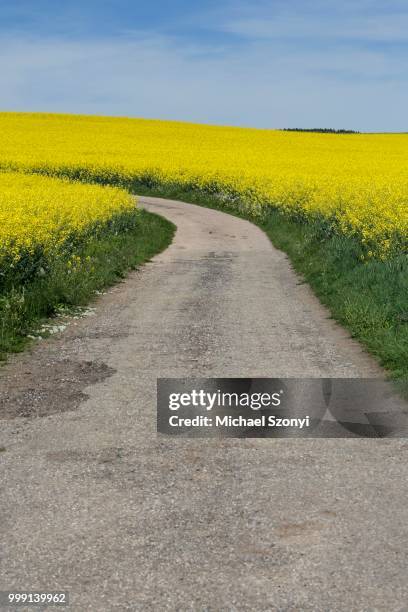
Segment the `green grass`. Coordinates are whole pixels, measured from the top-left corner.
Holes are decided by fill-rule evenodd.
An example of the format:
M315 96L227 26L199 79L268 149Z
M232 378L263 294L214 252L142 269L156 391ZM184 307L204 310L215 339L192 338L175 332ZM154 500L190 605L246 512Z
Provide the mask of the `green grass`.
M45 275L26 278L17 275L13 278L4 280L0 295L0 359L4 359L7 353L21 351L28 343L27 335L43 321L62 307L67 308L86 305L97 292L113 284L122 278L131 270L168 246L172 240L175 229L174 225L161 217L142 210L136 210L125 220L126 231L112 233L107 225L106 231L96 238L87 237L82 244L75 245L75 255L81 258L78 265L71 267L68 274L68 261L72 256L72 252L47 263Z
M252 217L233 205L227 206L214 196L181 189L176 186L166 188L135 183L132 188L141 195L152 195L177 199L225 211L250 220L263 229L276 247L286 252L289 256L296 271L301 274L319 298L329 309L333 318L347 328L353 337L359 340L400 385L404 393L408 394L408 255L401 255L386 262L375 260L364 262L360 259L362 251L357 241L328 233L326 228L318 224L307 224L288 219L274 208L261 218Z

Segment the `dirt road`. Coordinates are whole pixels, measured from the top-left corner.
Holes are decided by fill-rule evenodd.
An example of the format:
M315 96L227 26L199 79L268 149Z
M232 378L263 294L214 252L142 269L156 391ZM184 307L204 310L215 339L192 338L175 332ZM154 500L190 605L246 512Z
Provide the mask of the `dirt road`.
M1 434L1 527L2 568L0 589L64 589L70 592L71 610L100 612L117 610L296 611L405 610L408 599L407 574L407 443L402 440L183 440L156 436L156 378L192 376L353 376L382 376L378 368L328 315L293 272L285 255L273 248L264 234L251 224L216 211L170 201L142 198L143 206L172 220L179 228L170 248L99 299L88 317L72 321L66 331L12 359L0 374Z

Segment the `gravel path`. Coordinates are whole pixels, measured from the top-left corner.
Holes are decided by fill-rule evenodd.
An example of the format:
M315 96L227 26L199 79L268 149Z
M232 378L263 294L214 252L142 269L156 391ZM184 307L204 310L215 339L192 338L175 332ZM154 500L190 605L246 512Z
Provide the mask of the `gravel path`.
M1 521L2 561L0 589L68 589L71 597L70 610L99 612L119 610L163 611L404 611L408 600L407 562L408 538L406 459L408 443L403 440L261 440L192 440L156 437L155 393L157 377L212 376L298 376L381 377L381 371L329 316L292 270L286 256L273 248L262 231L249 223L223 213L191 205L151 198L140 198L145 207L172 220L179 227L172 246L99 299L89 317L73 320L65 331L13 358L0 372Z

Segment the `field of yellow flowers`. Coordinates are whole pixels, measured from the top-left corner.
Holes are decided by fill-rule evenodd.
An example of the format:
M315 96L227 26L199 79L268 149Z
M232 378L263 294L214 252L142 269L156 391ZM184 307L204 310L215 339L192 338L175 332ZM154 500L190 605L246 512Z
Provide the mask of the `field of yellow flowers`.
M248 211L253 216L260 215L270 207L275 207L290 217L306 221L321 220L331 232L357 238L363 247L364 258L386 259L408 249L408 135L374 134L355 134L345 135L289 132L209 126L160 121L62 115L1 113L0 118L0 168L7 170L30 171L93 182L112 183L128 188L138 184L153 185L179 185L183 188L217 195L225 204Z
M35 175L7 172L0 172L0 267L3 278L11 271L14 275L19 272L27 276L29 270L37 272L44 269L49 261L66 253L67 249L73 252L75 243L91 232L95 236L108 222L112 225L118 222L123 213L134 211L135 202L129 193L119 188L76 183L66 180Z
M167 222L135 208L130 192L153 193L222 207L259 223L277 245L289 254L296 269L300 271L335 317L369 348L397 378L408 382L408 134L323 134L208 126L166 121L64 115L0 113L0 354L15 349L15 338L24 338L35 321L54 312L58 304L85 304L94 291L112 282L129 269L169 244L174 228Z

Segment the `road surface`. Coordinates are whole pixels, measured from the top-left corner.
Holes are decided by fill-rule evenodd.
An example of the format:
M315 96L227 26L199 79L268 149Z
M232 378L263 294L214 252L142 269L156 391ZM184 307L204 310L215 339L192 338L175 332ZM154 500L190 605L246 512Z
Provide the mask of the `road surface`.
M89 316L73 320L64 332L11 359L0 375L1 434L1 589L69 590L72 610L97 612L121 610L162 611L400 611L408 609L406 441L402 440L320 439L297 440L239 439L198 440L156 437L156 377L230 377L383 376L378 367L328 314L292 270L286 256L273 248L265 235L254 225L220 212L177 202L141 197L143 206L172 220L178 228L173 245L97 300Z

